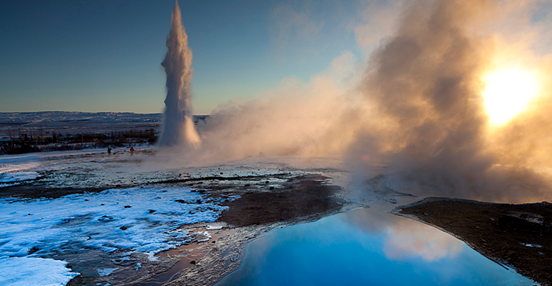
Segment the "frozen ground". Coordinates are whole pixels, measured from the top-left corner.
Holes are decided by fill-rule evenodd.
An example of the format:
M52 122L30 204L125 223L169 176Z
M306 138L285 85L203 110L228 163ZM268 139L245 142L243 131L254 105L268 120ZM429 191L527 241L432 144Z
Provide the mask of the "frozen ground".
M50 112L6 113L0 113L0 138L9 138L11 133L12 138L18 137L19 133L23 133L38 134L41 129L43 133L54 131L58 134L75 133L91 133L132 129L144 129L157 128L162 115L158 113L149 114L121 113L102 112L98 113L72 112L64 112L48 111Z
M48 259L24 257L12 257L10 258L0 257L0 285L26 286L31 285L36 285L37 281L40 281L40 285L47 286L53 286L64 285L74 277L78 275L66 267L66 262L52 259Z
M246 243L267 230L299 221L281 222L243 227L227 226L225 222L216 221L224 209L224 203L242 196L265 192L270 193L275 198L289 198L286 193L304 185L302 178L318 177L331 183L343 186L344 191L335 194L343 199L353 199L357 202L362 201L382 200L394 203L392 190L383 189L384 182L375 182L372 187L381 189L371 195L364 195L359 199L348 173L344 172L339 160L328 158L313 158L306 160L289 157L270 158L260 157L214 165L190 167L167 166L163 156L155 155L153 148L138 148L133 157L126 148L117 148L111 156L103 150L89 150L24 154L26 155L0 156L0 203L0 255L3 266L13 267L29 262L24 268L32 269L38 260L44 260L43 267L35 270L37 274L56 273L57 285L62 285L79 273L70 285L138 284L153 277L159 281L172 281L178 277L186 280L187 285L202 285L203 281L214 281L239 265L242 256L241 251ZM30 283L35 276L25 276L13 271L3 275L8 282L1 284ZM270 202L255 203L256 210L270 212ZM247 200L240 204L246 210L244 215L251 215ZM286 209L286 201L275 204ZM190 269L191 260L198 261Z
M23 181L32 180L38 178L39 176L37 172L14 172L12 173L5 173L0 175L0 188L2 187L6 187L16 185L22 182Z
M207 232L194 232L182 226L203 222L214 222L225 207L219 206L223 201L235 199L235 195L212 198L189 187L183 186L149 185L104 190L99 192L66 195L55 198L41 198L31 199L8 197L0 198L0 257L1 285L32 285L37 277L48 277L42 285L64 285L77 274L66 268L66 262L50 259L65 253L85 252L96 249L109 254L116 254L119 261L136 260L136 254L141 253L153 260L157 259L153 254L193 241L207 241L211 235ZM22 183L32 189L47 174L45 182L53 182L54 187L74 178L70 175L72 171L81 170L87 165L95 165L100 169L107 162L127 161L130 157L124 149L117 155L107 156L98 150L86 150L65 152L37 153L13 156L0 156L0 191ZM118 270L115 268L97 268L98 276L107 276ZM22 271L7 271L19 267L31 271L34 275L22 275ZM140 157L140 152L134 158Z
M50 257L59 253L85 251L89 249L99 249L108 253L118 252L123 254L119 259L131 259L131 255L136 252L148 254L153 259L153 254L172 248L192 240L194 235L202 234L208 240L209 234L193 233L180 226L201 222L214 222L224 207L218 206L225 199L211 199L188 188L168 187L157 188L147 187L138 187L127 189L111 189L99 193L70 195L55 199L43 199L21 200L8 198L0 200L0 256L3 265L8 268L27 263L35 264L39 257ZM46 274L53 272L62 274L65 268L64 263L52 263L49 258L42 267L34 270ZM22 275L18 271L2 273L7 282L28 282L32 277ZM98 269L99 276L106 276L117 270ZM59 276L59 284L66 283L69 273ZM36 258L33 260L21 260L21 258Z
M158 129L160 121L162 117L161 113L142 114L138 113L101 112L97 113L77 112L51 111L45 112L0 112L0 138L9 138L11 133L12 138L18 137L19 133L33 133L37 134L41 131L45 133L53 131L64 134L69 133L92 133L118 131L132 129ZM203 115L197 115L194 118L194 122L202 121L207 117Z

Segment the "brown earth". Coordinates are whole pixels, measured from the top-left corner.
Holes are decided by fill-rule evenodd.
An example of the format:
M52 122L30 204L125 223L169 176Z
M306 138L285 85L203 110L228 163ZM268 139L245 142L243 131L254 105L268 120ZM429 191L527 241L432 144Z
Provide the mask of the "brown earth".
M279 189L273 189L269 192L252 192L240 193L240 198L236 200L224 203L229 209L222 212L220 220L234 226L242 226L259 225L293 220L308 217L321 217L333 212L338 212L343 204L342 200L334 196L341 188L334 185L328 185L324 183L327 178L320 175L306 175L304 176L291 178Z
M515 268L517 272L543 285L552 285L552 233L548 227L536 227L523 221L508 223L504 223L508 213L515 212L521 212L534 214L542 216L548 225L552 216L552 204L546 202L527 204L505 204L487 203L474 201L444 198L428 198L419 202L409 205L396 208L393 213L403 216L413 217L433 226L440 228L466 242L469 246L497 263Z

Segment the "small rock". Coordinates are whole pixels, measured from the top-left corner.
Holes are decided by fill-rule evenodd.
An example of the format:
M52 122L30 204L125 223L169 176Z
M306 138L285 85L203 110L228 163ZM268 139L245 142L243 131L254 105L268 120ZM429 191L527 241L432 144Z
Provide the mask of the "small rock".
M29 255L34 253L38 251L40 249L35 246L33 246L28 252Z
M125 230L128 228L125 226L121 226L120 228L121 230Z
M156 211L152 209L148 209L149 214L150 213L154 213Z
M191 263L190 264L194 265L197 263L195 262L197 261L193 260L189 262Z
M131 208L131 206L130 205L126 205L126 206L123 207L125 208Z
M97 220L102 221L114 220L113 219L113 217L108 216L104 215L102 217Z

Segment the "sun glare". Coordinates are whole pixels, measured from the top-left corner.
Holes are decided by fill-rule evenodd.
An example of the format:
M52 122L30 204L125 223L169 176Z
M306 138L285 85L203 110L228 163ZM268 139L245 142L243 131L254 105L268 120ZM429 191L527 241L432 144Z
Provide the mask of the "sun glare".
M497 125L502 125L506 123L521 111L526 108L530 100L537 94L539 87L535 74L521 70L515 69L508 69L504 70L498 70L493 72L484 78L486 85L485 89L483 93L485 104L491 123Z

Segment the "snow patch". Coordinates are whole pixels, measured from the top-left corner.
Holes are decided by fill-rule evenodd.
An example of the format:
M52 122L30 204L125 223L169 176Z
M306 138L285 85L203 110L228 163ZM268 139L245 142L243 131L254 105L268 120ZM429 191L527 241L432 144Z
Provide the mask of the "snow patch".
M103 276L107 276L111 274L114 271L120 268L104 268L102 269L97 269L98 274L103 277Z
M210 233L206 231L202 232L197 232L192 235L197 238L198 238L197 242L204 242L208 241L211 237Z
M28 180L32 180L38 178L39 176L37 172L17 172L13 173L8 173L0 174L0 183L10 183Z
M542 248L542 245L536 244L520 243L522 245L528 247Z
M0 285L20 286L35 285L54 286L64 285L77 275L78 277L78 273L73 273L70 269L66 268L66 262L57 260L40 258L20 257L0 257Z
M31 254L35 256L46 256L65 251L86 251L87 248L100 249L108 253L116 251L127 251L128 255L135 252L148 254L151 260L155 260L154 254L180 245L191 240L188 230L182 230L180 226L201 222L214 222L226 207L220 206L222 199L213 199L197 192L192 192L192 188L172 187L157 188L149 187L136 187L127 189L111 189L98 193L76 194L53 199L44 199L22 200L14 198L0 199L0 256L16 256L23 257ZM181 203L177 200L196 203Z
M0 156L0 173L12 172L34 168L40 165L39 161L39 156L34 153L33 154L15 155L10 155Z

